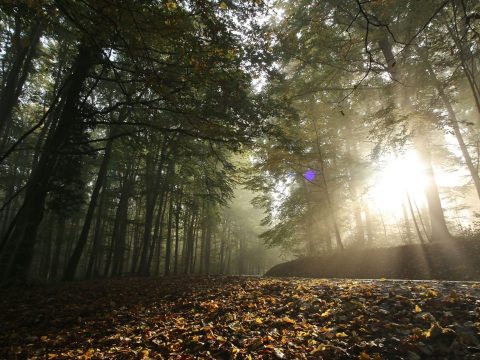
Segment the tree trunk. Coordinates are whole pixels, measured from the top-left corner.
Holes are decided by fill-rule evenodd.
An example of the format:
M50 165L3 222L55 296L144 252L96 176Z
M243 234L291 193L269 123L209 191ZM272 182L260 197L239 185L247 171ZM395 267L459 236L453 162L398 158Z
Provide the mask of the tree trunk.
M56 280L60 269L60 260L61 250L63 246L66 223L66 220L64 216L57 216L57 232L55 242L55 246L49 275L48 280Z
M53 236L55 227L54 226L54 215L51 213L49 213L46 229L46 233L43 240L44 244L43 243L43 248L41 254L41 259L39 269L40 278L47 281L49 273L51 263Z
M113 255L111 277L120 276L123 268L124 257L126 242L126 232L128 220L128 215L129 201L132 194L132 190L134 183L134 174L133 165L129 164L125 172L123 184L120 195L119 203L117 209L112 237L113 247Z
M452 238L446 224L445 218L441 202L437 184L431 162L430 153L426 147L424 141L417 139L416 144L417 150L423 164L425 164L425 173L427 181L427 186L425 192L429 211L431 228L431 241L444 241L451 240Z
M184 256L184 274L188 274L191 273L191 265L193 256L194 240L194 233L196 216L196 212L194 208L193 208L191 212L191 221L190 219L188 230L186 235L185 236L186 246L186 250Z
M92 248L89 260L87 267L86 276L87 280L98 276L98 270L97 266L98 258L98 253L100 250L103 236L104 218L106 215L105 209L104 211L105 206L107 187L106 178L105 182L102 188L96 218L94 233L92 243Z
M177 200L176 204L175 215L175 239L174 260L174 275L177 275L178 273L179 243L180 218L181 206L182 198L181 193Z
M152 244L152 229L156 205L159 194L164 191L160 188L165 188L165 184L160 185L163 179L162 172L164 167L164 163L167 156L166 149L168 143L165 138L161 151L158 167L155 172L155 164L152 158L146 158L146 206L144 222L143 244L138 274L146 277L149 273L148 265L149 251L153 251ZM160 198L160 204L162 202L163 194ZM157 230L157 226L155 226L155 230Z
M170 267L171 259L172 235L172 228L173 210L174 198L173 191L170 196L168 215L167 232L166 244L165 255L165 262L164 275L169 276L171 271Z
M78 240L72 255L67 264L63 278L63 280L69 281L73 280L84 249L87 242L90 229L99 194L105 182L108 165L110 160L113 138L110 138L107 142L104 155L102 161L92 193L82 229Z
M210 273L210 266L211 252L212 230L212 219L207 215L209 215L207 211L207 213L206 233L205 236L204 256L204 260L205 274L209 275Z
M360 245L364 245L365 239L365 234L363 222L361 214L361 208L360 199L357 193L357 188L358 182L356 178L356 172L355 166L357 162L357 152L358 154L357 144L352 140L353 138L351 122L350 118L346 118L345 128L346 132L346 147L348 156L350 161L350 165L348 169L349 177L349 182L348 182L351 198L353 205L355 224L355 236L356 242Z
M416 232L419 239L422 244L425 244L425 241L421 233L420 227L418 225L414 212L410 196L407 190L406 194L407 200L408 203L411 216L412 217Z
M412 233L408 217L408 213L407 211L405 202L403 200L402 205L403 222L405 233L406 239L406 243L411 244L412 242Z

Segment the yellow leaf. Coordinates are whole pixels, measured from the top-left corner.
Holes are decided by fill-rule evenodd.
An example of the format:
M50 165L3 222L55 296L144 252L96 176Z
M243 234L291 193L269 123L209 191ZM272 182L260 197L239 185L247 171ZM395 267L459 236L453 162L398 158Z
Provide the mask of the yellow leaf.
M436 297L438 296L438 292L432 289L428 288L422 295L425 297L431 298Z
M372 359L366 352L362 352L362 354L361 352L358 358L360 360L368 360Z
M53 353L49 353L48 355L48 359L54 359L58 357L58 355Z
M222 1L219 5L220 9L225 10L227 10L228 9L228 5L226 3Z
M321 314L321 317L327 317L331 315L332 311L333 310L329 309L327 310Z
M258 325L264 324L263 323L262 319L257 317L255 320L255 323Z
M296 321L292 319L286 316L282 318L282 321L286 323L293 324L297 323L295 322Z
M318 330L322 333L329 332L333 329L324 326Z
M459 300L459 298L458 294L454 291L452 291L449 295L447 299L450 303L453 303Z
M415 313L419 313L423 311L422 310L418 305L415 305Z
M177 5L175 1L173 0L169 0L166 2L166 6L168 10L172 11L176 9L177 7Z
M323 344L319 346L314 349L310 352L310 355L316 355L321 352L322 352L326 349L325 344L324 346Z
M338 332L340 333L336 333L336 337L339 338L344 338L349 336L344 332Z
M147 349L145 349L141 351L142 357L142 359L148 359L149 357L149 350Z

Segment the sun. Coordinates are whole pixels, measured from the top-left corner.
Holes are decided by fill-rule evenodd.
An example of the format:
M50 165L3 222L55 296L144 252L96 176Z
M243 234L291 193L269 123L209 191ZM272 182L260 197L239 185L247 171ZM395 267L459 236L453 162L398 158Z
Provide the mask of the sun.
M403 211L402 207L404 203L410 199L414 206L421 207L424 205L424 191L427 184L427 178L425 174L425 167L414 151L408 151L401 155L388 155L381 159L382 168L373 179L371 188L368 194L369 200L378 210L396 217L401 215Z

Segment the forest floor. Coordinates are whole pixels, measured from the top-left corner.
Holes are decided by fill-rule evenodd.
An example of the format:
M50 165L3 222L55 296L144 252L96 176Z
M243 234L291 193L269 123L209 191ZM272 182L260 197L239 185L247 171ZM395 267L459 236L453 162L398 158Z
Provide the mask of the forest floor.
M0 290L0 358L13 359L165 359L361 359L480 359L480 284L471 282L384 280L333 280L286 278L282 279L243 277L189 277L153 279L133 278L93 282L81 282L51 286L7 289Z

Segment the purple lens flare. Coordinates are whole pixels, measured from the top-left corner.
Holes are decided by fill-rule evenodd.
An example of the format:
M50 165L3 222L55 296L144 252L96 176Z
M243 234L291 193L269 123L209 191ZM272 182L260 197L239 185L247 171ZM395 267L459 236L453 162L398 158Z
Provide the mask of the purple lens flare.
M305 179L311 182L314 181L315 177L315 175L316 175L314 170L310 169L309 169L303 174L305 175L303 175Z

